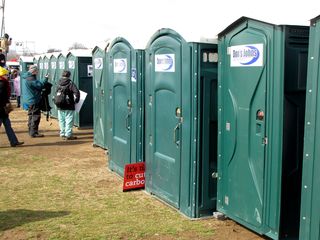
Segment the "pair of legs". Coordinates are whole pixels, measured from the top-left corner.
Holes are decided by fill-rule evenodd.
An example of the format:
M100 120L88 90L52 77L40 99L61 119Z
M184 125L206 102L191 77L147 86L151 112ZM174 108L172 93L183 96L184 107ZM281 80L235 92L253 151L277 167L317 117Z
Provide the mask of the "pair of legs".
M16 96L17 102L17 108L20 108L20 104L21 100L20 102L20 96Z
M36 105L30 105L28 109L28 124L29 134L31 137L44 136L41 134L39 134L38 130L41 118L41 113L40 106Z
M58 110L58 116L60 131L60 137L64 137L69 138L73 136L73 131L72 131L74 123L74 110Z
M0 117L0 128L2 124L3 123L8 139L10 143L10 145L14 147L14 146L21 145L17 138L13 129L12 130L11 122L8 115L6 116Z

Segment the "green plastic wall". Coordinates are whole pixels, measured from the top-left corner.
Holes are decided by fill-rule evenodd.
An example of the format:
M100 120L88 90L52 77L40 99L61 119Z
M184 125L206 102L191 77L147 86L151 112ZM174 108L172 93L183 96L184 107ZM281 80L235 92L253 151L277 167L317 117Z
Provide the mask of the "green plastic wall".
M106 87L107 80L106 75L107 77L106 55L105 50L98 47L94 47L92 56L93 68L93 125L94 141L93 139L95 145L105 149L107 148L107 138L106 134L107 130L106 123L107 125L106 119L107 103L106 105L107 100L107 96L105 91Z
M234 220L259 233L264 234L274 239L297 239L298 235L302 162L303 135L304 129L305 91L309 28L298 26L279 26L244 17L242 17L219 34L219 95L218 162L218 210Z
M308 61L307 93L306 102L305 131L305 138L303 160L303 173L302 178L301 201L300 228L300 240L320 240L320 178L320 154L319 150L320 128L320 98L319 100L320 92L320 87L319 83L320 75L319 71L320 67L320 16L319 16L311 20L310 31L310 39Z

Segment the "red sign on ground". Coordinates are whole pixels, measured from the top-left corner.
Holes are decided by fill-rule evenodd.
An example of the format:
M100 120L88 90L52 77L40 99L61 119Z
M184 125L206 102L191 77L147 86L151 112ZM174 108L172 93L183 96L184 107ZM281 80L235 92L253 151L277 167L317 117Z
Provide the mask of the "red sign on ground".
M124 174L124 178L123 191L127 191L127 190L143 188L145 187L145 163L143 162L138 162L140 163L129 164L125 165Z

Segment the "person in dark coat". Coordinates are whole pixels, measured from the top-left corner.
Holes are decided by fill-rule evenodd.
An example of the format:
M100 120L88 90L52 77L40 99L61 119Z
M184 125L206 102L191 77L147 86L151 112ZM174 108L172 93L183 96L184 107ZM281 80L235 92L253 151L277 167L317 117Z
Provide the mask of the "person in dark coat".
M77 137L73 135L73 131L72 130L74 123L74 119L75 103L78 103L80 98L80 92L76 85L70 80L71 72L66 70L62 73L62 78L59 80L57 88L57 92L62 90L60 89L63 88L68 99L68 103L65 106L58 108L58 116L60 131L60 137L61 137L66 140L72 140L77 139Z
M28 121L29 135L34 138L37 137L44 137L44 135L40 134L38 130L41 118L41 100L42 96L41 94L46 82L48 82L48 75L42 80L37 80L38 68L36 65L31 65L28 70L23 76L23 82L24 86L23 97L24 103L28 105Z
M0 48L0 66L4 68L5 68L6 64L6 57L4 53L3 52L2 48Z
M5 107L10 101L10 97L11 93L10 84L8 80L8 72L9 71L4 68L0 67L0 128L2 124L3 123L8 139L10 143L11 147L21 146L24 142L19 142L14 131L12 128L10 118L9 120L9 115L10 114L5 111Z

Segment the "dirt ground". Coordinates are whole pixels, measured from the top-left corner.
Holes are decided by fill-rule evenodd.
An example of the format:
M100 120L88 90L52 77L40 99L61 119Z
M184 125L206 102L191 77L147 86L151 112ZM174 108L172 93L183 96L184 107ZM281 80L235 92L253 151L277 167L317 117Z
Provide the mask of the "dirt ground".
M70 141L65 141L60 138L58 133L59 129L57 119L49 119L48 122L43 114L40 126L40 133L44 134L45 138L29 138L27 131L27 122L26 124L27 112L20 109L15 109L10 115L11 122L13 127L19 140L25 142L24 145L18 147L25 149L24 153L39 156L45 156L48 158L57 159L65 157L65 153L68 152L68 159L74 164L82 164L82 167L86 166L90 171L103 172L103 181L115 182L121 187L121 178L120 178L111 172L106 170L107 166L105 150L93 146L93 129L88 129L80 130L75 128L74 132L78 139ZM202 220L206 225L215 229L215 235L211 239L220 240L256 240L267 239L252 232L231 220L226 220L222 221L212 218ZM10 146L3 128L3 125L0 129L0 149L9 148ZM17 234L19 235L13 228L9 232L5 233L6 239L16 239ZM145 198L153 198L147 194L143 194ZM64 151L60 151L63 145ZM160 235L158 239L163 239ZM154 201L158 201L156 198ZM195 239L191 237L190 239Z

